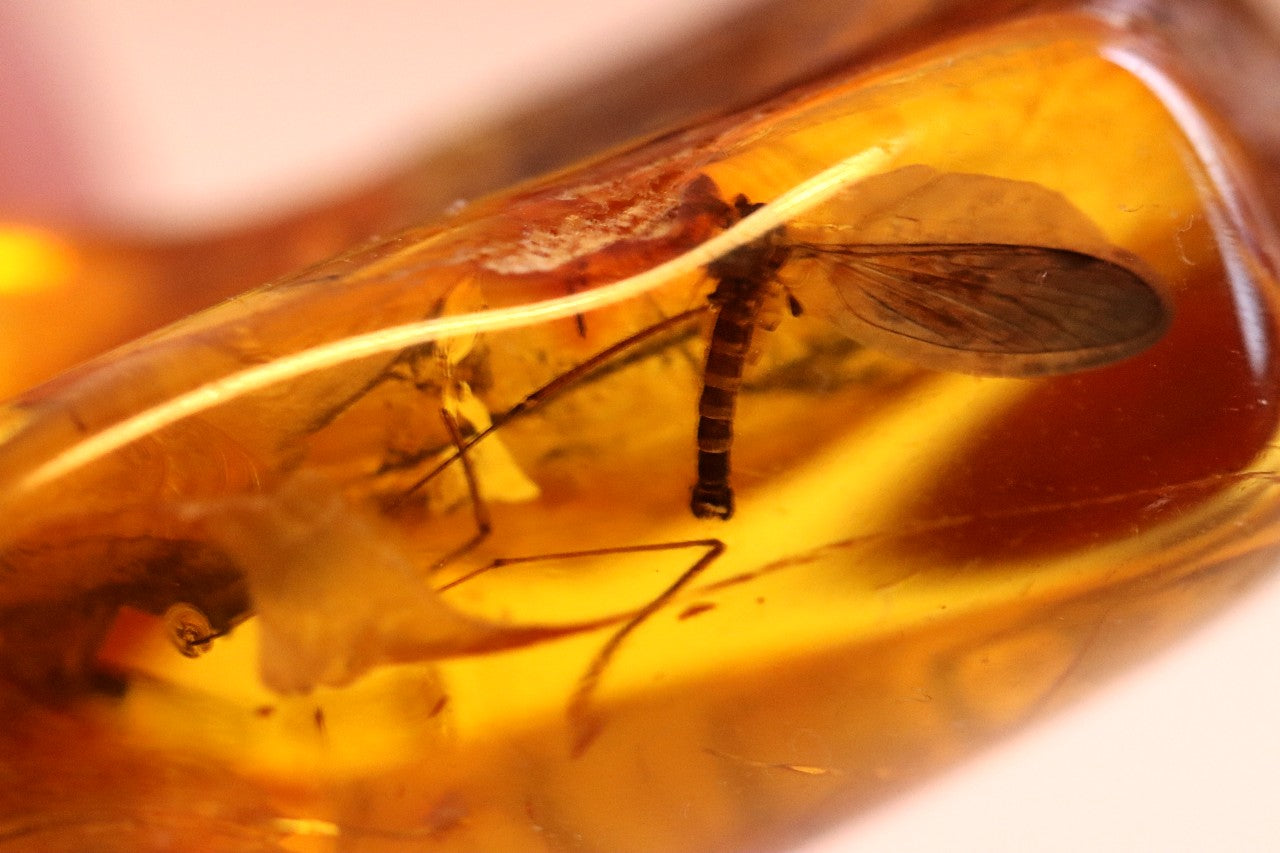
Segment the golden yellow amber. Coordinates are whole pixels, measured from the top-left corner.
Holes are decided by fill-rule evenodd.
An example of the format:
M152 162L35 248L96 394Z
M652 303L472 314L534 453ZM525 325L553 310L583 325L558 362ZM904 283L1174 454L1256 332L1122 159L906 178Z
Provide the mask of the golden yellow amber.
M1033 18L931 46L473 203L445 219L367 245L167 328L17 398L0 415L0 665L4 763L27 784L1 801L10 836L67 830L103 849L159 849L176 836L224 849L756 849L783 844L972 751L1184 629L1249 582L1273 540L1276 402L1272 272L1233 144L1138 41L1086 18ZM837 327L850 301L813 258L785 262L777 278L804 311L760 318L733 422L736 513L724 524L688 512L711 311L652 333L659 321L707 305L718 259L779 229L800 248L803 235L857 246L1032 247L1111 260L1151 286L1173 322L1093 369L983 370L1037 378L999 378L921 367L920 346L851 338ZM725 203L739 194L764 206L725 229L702 197L709 178ZM554 394L520 410L528 395L567 375ZM659 597L693 566L701 570L668 600Z

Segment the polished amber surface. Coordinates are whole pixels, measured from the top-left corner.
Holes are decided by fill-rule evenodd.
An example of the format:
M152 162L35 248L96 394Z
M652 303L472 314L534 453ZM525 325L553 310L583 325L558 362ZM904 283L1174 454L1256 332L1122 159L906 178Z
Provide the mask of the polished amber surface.
M1084 17L1021 20L932 45L474 203L444 219L370 244L178 323L14 399L0 414L0 659L3 769L16 783L0 796L0 842L51 849L322 850L707 850L781 847L954 761L1082 691L1186 629L1246 586L1272 559L1276 409L1273 247L1231 137L1162 67L1153 42ZM1099 361L1055 363L1052 370L993 370L860 334L828 266L797 258L778 277L804 311L761 318L733 419L735 514L725 523L688 512L711 310L648 335L656 322L708 304L716 259L780 226L793 238L854 245L1031 246L1114 260L1157 294L1147 336ZM724 201L739 194L766 205L727 229L698 198L709 178ZM658 598L707 553L714 557L668 600ZM557 393L509 414L548 382Z

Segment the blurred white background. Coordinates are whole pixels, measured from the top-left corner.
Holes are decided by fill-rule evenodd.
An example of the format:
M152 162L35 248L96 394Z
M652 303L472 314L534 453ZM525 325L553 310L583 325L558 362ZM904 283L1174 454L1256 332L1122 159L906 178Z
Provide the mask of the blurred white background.
M110 3L54 0L32 3L0 2L0 211L112 222L153 231L179 232L280 211L375 175L422 144L632 55L746 0L538 0L473 0L464 4L386 0L359 5L335 2L114 0ZM813 845L811 851L1033 851L1280 851L1280 586L1274 581L1204 630L1086 701Z

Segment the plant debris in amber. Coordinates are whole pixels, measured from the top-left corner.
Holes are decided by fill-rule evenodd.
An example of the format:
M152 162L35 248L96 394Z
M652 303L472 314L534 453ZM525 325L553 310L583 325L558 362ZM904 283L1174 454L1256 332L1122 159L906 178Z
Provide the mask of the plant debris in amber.
M443 220L370 243L155 333L14 399L0 414L0 694L3 765L25 784L0 798L0 842L63 833L99 849L188 849L697 850L779 847L946 764L1078 693L1213 610L1265 566L1274 534L1276 401L1272 243L1225 131L1157 70L1145 42L1085 17L1039 17L940 43L469 204Z

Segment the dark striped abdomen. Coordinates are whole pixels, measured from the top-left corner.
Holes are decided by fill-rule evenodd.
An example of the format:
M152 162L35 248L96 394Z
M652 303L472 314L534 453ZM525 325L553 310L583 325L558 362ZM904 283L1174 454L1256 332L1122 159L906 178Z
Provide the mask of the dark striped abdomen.
M707 273L718 283L709 300L719 307L710 340L699 405L697 481L693 487L690 508L695 517L729 519L734 511L733 492L730 483L730 452L736 401L752 339L762 308L777 289L776 275L791 254L783 227L777 227L721 256L707 265ZM740 195L735 198L726 227L756 211L761 206Z
M690 507L694 515L700 518L716 517L727 520L733 513L733 495L729 480L730 467L729 454L732 441L735 405L761 302L758 286L736 287L732 286L752 283L723 282L732 291L746 291L744 295L726 300L718 313L709 345L703 387L699 402L699 420L697 432L698 464L697 481L693 489Z

